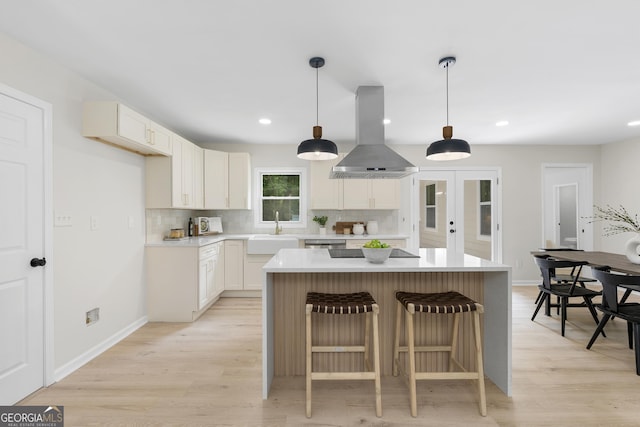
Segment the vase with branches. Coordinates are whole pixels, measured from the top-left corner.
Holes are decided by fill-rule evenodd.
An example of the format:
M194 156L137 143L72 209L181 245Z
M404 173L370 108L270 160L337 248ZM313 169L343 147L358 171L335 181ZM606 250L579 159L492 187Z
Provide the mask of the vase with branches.
M640 221L637 214L630 214L621 204L617 209L608 204L604 207L594 205L594 213L592 217L587 217L591 219L590 223L598 221L606 221L607 223L603 228L604 236L609 236L628 232L635 233L635 236L628 241L625 248L625 254L632 263L640 264Z

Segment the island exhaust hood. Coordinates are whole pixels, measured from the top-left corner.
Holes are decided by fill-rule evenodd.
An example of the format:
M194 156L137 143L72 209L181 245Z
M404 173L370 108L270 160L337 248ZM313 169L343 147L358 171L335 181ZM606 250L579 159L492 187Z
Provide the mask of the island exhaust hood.
M380 86L359 86L356 92L356 146L346 157L331 169L330 178L364 179L377 179L400 178L417 172L419 169L384 144L384 88Z

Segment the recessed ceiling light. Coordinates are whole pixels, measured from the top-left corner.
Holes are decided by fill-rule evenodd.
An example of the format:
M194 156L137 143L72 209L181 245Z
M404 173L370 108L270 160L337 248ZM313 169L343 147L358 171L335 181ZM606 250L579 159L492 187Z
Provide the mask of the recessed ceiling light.
M496 122L496 126L499 127L507 126L509 123L508 121L504 120L502 121L500 121Z
M259 121L260 124L267 125L271 124L271 120L267 118L260 118Z
M386 125L391 123L391 120L389 119L385 119L387 118L383 119L383 124Z
M627 125L630 126L639 126L640 124L640 120L636 120L634 121L628 122Z

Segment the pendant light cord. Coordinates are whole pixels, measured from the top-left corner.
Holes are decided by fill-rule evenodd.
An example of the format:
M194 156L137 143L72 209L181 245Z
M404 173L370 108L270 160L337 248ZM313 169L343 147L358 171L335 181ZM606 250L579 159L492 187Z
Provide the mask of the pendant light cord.
M449 65L447 65L446 68L446 122L448 127L449 125L449 93L448 89L449 83L449 74L448 76L449 70Z
M318 99L319 97L319 93L318 86L319 88L318 79L318 69L316 66L316 126L318 126L319 121L318 117L319 103Z

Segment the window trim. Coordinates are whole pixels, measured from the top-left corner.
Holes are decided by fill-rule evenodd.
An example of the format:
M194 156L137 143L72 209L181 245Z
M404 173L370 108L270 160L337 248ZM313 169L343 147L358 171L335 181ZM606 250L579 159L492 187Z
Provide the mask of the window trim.
M493 215L493 210L492 201L493 195L491 194L492 190L492 184L491 180L486 180L479 179L477 189L478 187L477 196L477 240L484 241L491 241L492 234L481 234L482 214L482 206L490 206L491 210L491 214ZM481 199L481 185L482 181L489 181L490 200L482 202ZM490 225L490 233L493 233L492 225Z
M438 232L438 212L437 205L438 207L437 196L437 187L436 182L432 182L434 183L425 185L425 204L423 207L425 210L425 218L424 229L430 232ZM427 205L426 189L431 186L433 186L434 192L434 205ZM427 227L427 208L434 208L434 227Z
M300 180L300 185L299 206L300 210L299 221L282 221L278 224L284 229L301 228L307 228L307 172L306 168L285 168L263 167L254 169L254 174L255 178L254 185L254 200L255 204L254 215L254 226L257 228L275 228L275 221L262 221L262 176L266 174L269 175L298 175Z

